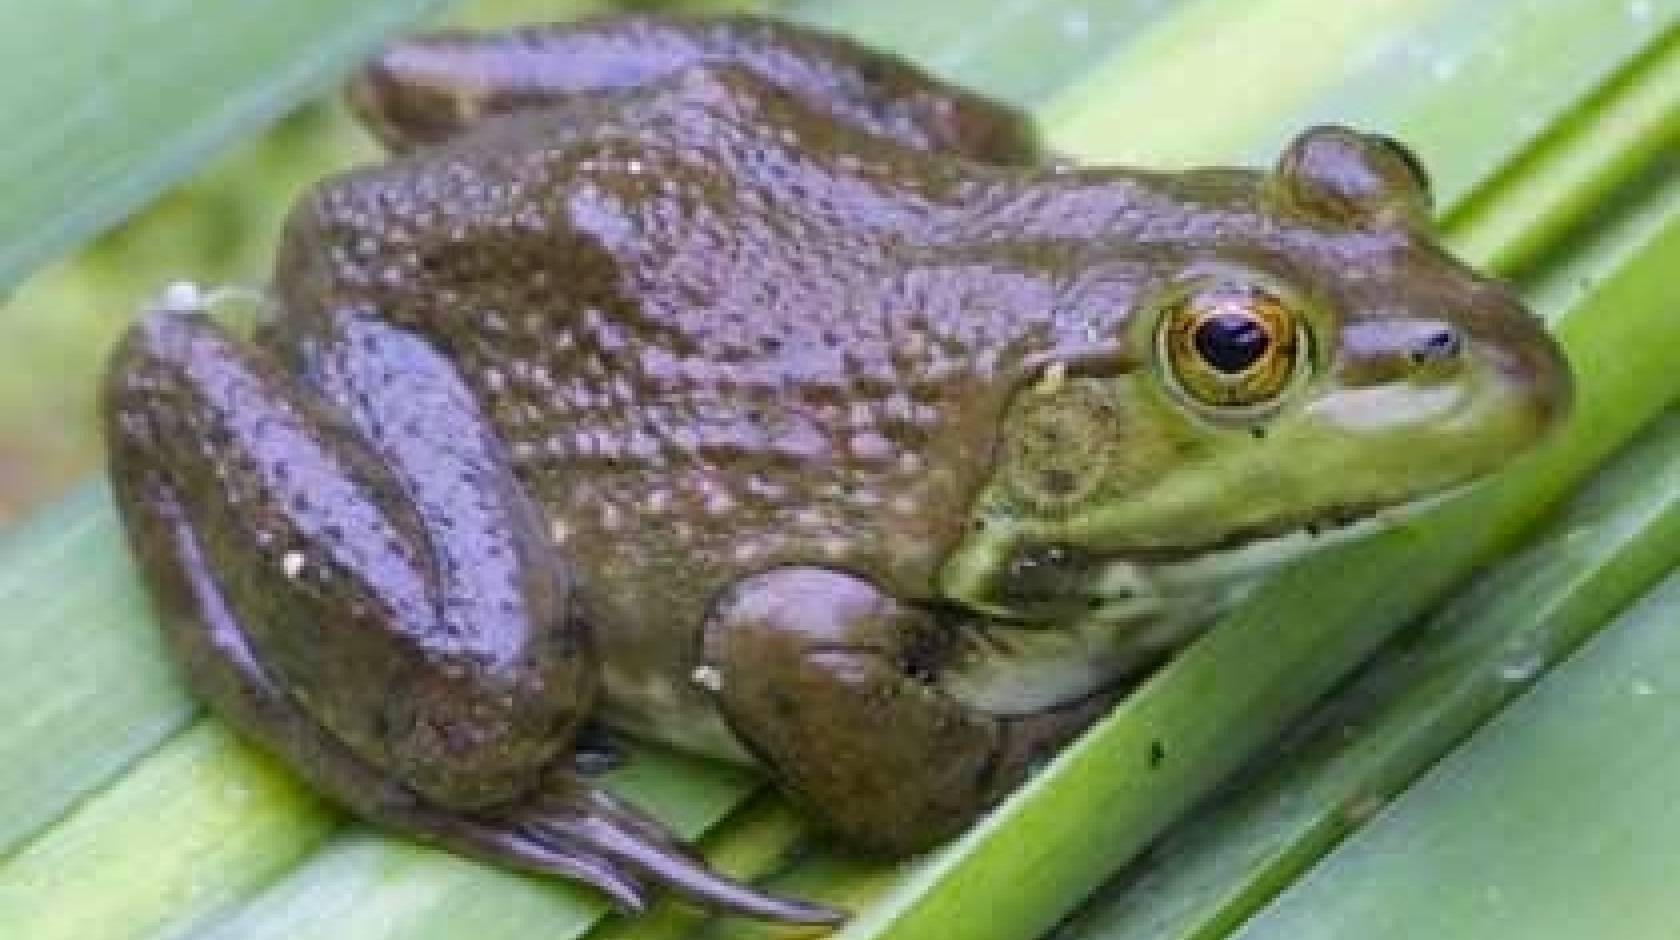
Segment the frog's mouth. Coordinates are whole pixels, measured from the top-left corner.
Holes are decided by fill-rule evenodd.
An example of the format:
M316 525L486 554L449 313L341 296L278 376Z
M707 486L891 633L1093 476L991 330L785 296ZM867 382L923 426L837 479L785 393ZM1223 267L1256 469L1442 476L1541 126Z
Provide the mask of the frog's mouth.
M960 552L945 569L948 597L987 616L970 624L962 650L941 674L940 684L948 693L974 707L1001 714L1036 713L1065 706L1117 686L1141 674L1176 651L1283 565L1314 552L1384 531L1428 511L1475 485L1469 483L1449 491L1394 504L1337 509L1289 524L1233 533L1207 545L1096 553L1053 544L1001 546L987 559L996 564L971 567L994 573L964 581Z

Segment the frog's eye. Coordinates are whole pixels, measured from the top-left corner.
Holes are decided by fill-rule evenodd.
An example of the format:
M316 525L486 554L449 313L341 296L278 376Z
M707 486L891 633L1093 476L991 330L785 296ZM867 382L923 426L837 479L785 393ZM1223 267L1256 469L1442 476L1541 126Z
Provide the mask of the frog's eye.
M1280 156L1276 174L1292 204L1325 219L1346 224L1380 227L1399 225L1424 226L1429 220L1432 200L1427 172L1414 152L1392 138L1336 126L1318 126L1298 134Z
M1169 387L1213 420L1245 421L1268 414L1309 366L1309 338L1305 322L1288 301L1261 287L1248 284L1213 283L1190 291L1164 308L1157 327L1157 354Z

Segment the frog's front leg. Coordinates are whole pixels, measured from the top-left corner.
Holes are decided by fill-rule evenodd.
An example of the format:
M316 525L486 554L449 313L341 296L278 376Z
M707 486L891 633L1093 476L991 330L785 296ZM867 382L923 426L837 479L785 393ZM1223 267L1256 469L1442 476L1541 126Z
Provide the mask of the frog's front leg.
M221 715L364 818L482 859L585 880L631 909L644 905L648 882L662 883L708 906L796 922L833 923L832 911L760 895L710 871L656 823L570 772L569 742L595 699L595 664L586 630L571 614L571 577L470 394L447 360L424 342L369 316L339 315L326 335L299 341L297 362L286 366L269 350L237 340L197 313L152 314L132 330L114 360L105 400L116 498L188 679Z
M818 567L790 566L761 573L737 583L717 601L706 625L700 681L712 689L732 729L768 767L792 799L852 845L896 855L922 850L956 833L1021 781L1029 769L1100 715L1113 700L1101 693L1057 709L1022 715L994 714L965 703L940 689L941 668L962 657L964 644L980 640L954 613L904 604L856 575Z
M837 120L923 150L951 153L990 163L1028 166L1043 158L1031 122L1020 109L944 83L898 56L867 48L844 37L767 18L750 16L685 18L633 15L595 18L577 23L527 27L499 33L440 33L397 41L358 76L349 89L350 103L360 119L391 150L402 151L450 138L488 115L572 103L608 100L609 92L647 88L689 68L737 69Z

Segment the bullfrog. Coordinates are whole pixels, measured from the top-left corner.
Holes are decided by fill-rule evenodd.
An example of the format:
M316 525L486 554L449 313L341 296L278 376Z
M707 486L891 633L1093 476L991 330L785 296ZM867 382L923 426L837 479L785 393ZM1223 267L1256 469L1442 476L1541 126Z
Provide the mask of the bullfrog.
M1572 382L1559 348L1508 287L1456 261L1437 242L1424 168L1395 140L1335 125L1302 130L1269 168L1162 171L1083 165L1044 151L1024 114L841 38L760 18L633 18L401 40L353 79L348 98L390 157L315 185L288 217L260 323L238 330L190 304L139 317L111 358L103 405L116 503L184 674L218 714L361 818L479 859L585 881L632 910L663 885L705 906L781 921L833 924L842 912L732 882L573 759L582 734L598 726L760 766L791 801L844 843L891 856L921 851L960 831L1265 574L1309 551L1378 529L1489 474L1544 437L1566 414Z

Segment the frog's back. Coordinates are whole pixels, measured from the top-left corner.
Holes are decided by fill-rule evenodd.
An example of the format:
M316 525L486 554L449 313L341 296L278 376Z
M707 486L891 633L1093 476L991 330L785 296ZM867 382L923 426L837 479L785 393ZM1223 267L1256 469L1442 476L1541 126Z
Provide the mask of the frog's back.
M861 571L908 597L930 596L938 562L959 535L968 502L986 467L1015 356L1031 339L1018 311L1045 308L1043 283L942 245L949 218L965 196L964 166L837 127L739 72L706 69L674 76L664 94L644 92L496 119L449 145L329 184L294 221L278 280L293 320L368 308L431 338L452 356L500 432L516 466L580 570L581 610L595 625L611 691L663 712L689 673L705 606L732 580L778 564L817 563Z

